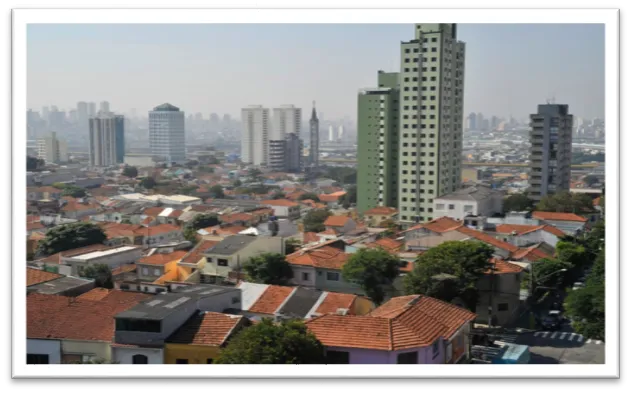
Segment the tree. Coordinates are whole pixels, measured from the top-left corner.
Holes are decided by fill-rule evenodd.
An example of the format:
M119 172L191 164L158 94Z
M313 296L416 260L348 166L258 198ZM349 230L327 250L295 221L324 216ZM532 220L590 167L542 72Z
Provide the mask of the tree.
M283 199L287 196L282 191L278 190L273 194L271 198L275 200L278 199Z
M157 184L154 178L150 176L145 178L140 182L140 185L146 189L153 189L156 185Z
M504 201L503 206L503 210L505 213L513 211L530 211L533 206L533 201L528 197L526 193L520 194L514 194L507 197Z
M189 186L185 186L181 188L180 187L179 193L183 194L184 195L191 195L196 191L198 187L193 185Z
M305 216L303 220L304 228L304 232L321 232L325 230L324 222L332 213L327 210L310 210Z
M198 240L197 235L197 230L193 228L189 227L185 227L187 228L184 228L183 235L185 239L193 244L196 244Z
M95 264L93 265L89 265L84 268L80 276L87 278L95 280L95 286L110 289L114 288L112 275L111 270L109 266L105 264Z
M536 209L538 211L559 212L574 213L579 214L593 211L593 203L591 198L585 194L572 194L566 191L562 191L554 194L543 197L541 201L537 204Z
M494 249L482 242L474 241L448 241L430 249L418 257L414 265L414 269L404 278L404 286L406 294L421 294L438 298L445 301L450 302L458 296L470 310L475 311L478 297L477 283L492 266L490 261L493 255Z
M604 280L594 281L588 280L585 287L571 291L565 299L565 304L566 316L570 318L573 329L578 333L590 338L605 340L605 291Z
M125 218L123 219L122 219L120 223L123 224L132 224L131 220L129 218Z
M189 223L185 226L197 230L220 224L217 215L212 213L206 213L204 214L199 214L193 217Z
M359 285L370 299L377 304L381 304L384 299L388 289L390 289L394 280L399 274L400 259L382 249L379 248L375 249L360 249L349 257L348 261L343 265L342 272L342 276L346 281L355 283Z
M235 179L235 181L233 183L233 187L239 187L243 184L242 183L239 179Z
M283 255L278 253L265 253L251 258L242 266L251 281L258 283L276 285L286 285L293 276L293 271Z
M594 259L595 255L590 253L583 245L561 240L556 243L555 251L556 257L561 261L569 263L576 272L581 271Z
M59 190L64 190L67 186L67 184L59 182L53 182L51 186L58 189Z
M136 178L138 175L138 171L136 167L132 166L126 166L123 170L121 175L132 178Z
M262 173L259 169L255 168L253 168L248 171L248 178L249 182L261 182L262 177Z
M346 209L348 209L351 205L352 204L356 204L357 202L357 186L352 186L347 189L347 193L341 198L342 206Z
M220 199L225 197L225 195L223 189L219 184L212 186L209 190L210 193L213 198L217 198Z
M255 325L244 329L235 336L222 351L215 363L222 364L325 364L324 347L311 332L307 330L304 322L295 320L276 323L267 318Z
M314 193L307 193L300 195L298 198L299 201L306 200L312 200L315 202L320 202L318 195Z
M86 196L86 192L85 189L72 185L68 186L67 186L63 189L62 194L64 196L71 196L75 198L82 198Z
M285 241L285 255L288 255L296 251L301 247L302 243L300 240L293 238L287 238Z
M87 222L76 223L61 225L48 230L44 239L40 241L38 248L38 252L45 255L49 255L64 251L86 246L103 243L107 237L101 228L94 224Z
M561 271L564 269L569 270L572 266L570 263L552 258L544 258L532 264L533 274L535 282L533 286L533 297L536 293L536 287L544 287L547 289L562 289L567 283L567 272Z

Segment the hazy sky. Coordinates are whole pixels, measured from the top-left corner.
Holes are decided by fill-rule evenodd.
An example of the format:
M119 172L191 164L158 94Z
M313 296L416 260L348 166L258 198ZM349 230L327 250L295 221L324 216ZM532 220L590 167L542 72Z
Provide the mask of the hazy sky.
M202 112L205 118L212 112L239 115L241 107L256 104L272 107L283 104L293 104L309 110L314 99L326 118L356 117L357 93L360 88L375 87L377 70L398 71L400 43L414 38L414 26L405 24L223 24L219 25L63 24L42 24L28 26L28 106L39 111L43 105L56 104L61 110L75 108L77 101L110 101L111 110L125 112L132 108L143 113L164 102L172 103L188 113ZM569 104L571 112L577 116L590 118L604 116L604 25L588 24L464 24L458 26L458 38L466 43L465 84L465 114L473 111L491 115L523 117L536 110L536 105L553 96L557 103Z

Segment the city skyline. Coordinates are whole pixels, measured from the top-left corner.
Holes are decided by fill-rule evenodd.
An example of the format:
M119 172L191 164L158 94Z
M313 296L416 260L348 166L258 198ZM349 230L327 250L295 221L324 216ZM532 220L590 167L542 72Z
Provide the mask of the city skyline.
M373 85L375 70L396 71L400 54L388 43L405 40L411 24L349 25L319 25L47 25L29 26L28 57L28 107L38 111L44 106L55 104L62 108L75 108L78 101L109 102L113 112L128 112L134 109L141 115L161 102L173 102L187 113L227 113L237 118L242 107L253 104L261 104L272 107L291 103L300 108L309 108L312 101L317 101L324 118L355 118L357 113L356 95L359 90ZM585 118L604 117L604 25L570 24L561 25L521 24L461 24L457 35L468 43L465 71L464 113L475 112L523 118L536 109L536 105L554 97L557 103L568 104L576 116ZM255 67L239 58L242 49L258 60ZM258 32L246 41L239 38L254 29ZM280 37L287 37L280 49L272 44ZM580 40L580 47L558 43ZM180 76L166 80L158 78L166 73ZM291 66L287 65L287 51L291 51ZM230 73L238 73L239 79L225 77ZM311 61L328 57L331 61ZM221 43L212 38L222 37Z

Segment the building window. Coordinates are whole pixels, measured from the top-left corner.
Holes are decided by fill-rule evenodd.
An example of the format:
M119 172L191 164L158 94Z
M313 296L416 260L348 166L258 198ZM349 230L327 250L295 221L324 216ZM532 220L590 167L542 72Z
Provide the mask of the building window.
M149 273L149 269L145 267L143 267L142 270L142 274L144 275L148 275Z
M161 273L160 269L156 268L155 270L154 268L154 275L156 276L160 276L161 274Z
M501 303L499 304L498 305L498 311L508 311L508 303Z
M449 204L448 206L449 210L453 210L455 209L455 205L453 204Z
M228 266L228 261L229 260L225 259L218 258L217 260L218 266Z
M350 364L350 357L349 352L343 351L331 351L327 350L326 353L326 363L329 364Z
M445 208L445 204L437 204L436 206L437 210L444 210Z
M303 271L302 276L302 280L304 281L308 281L309 279L309 273L304 273Z
M464 212L473 212L473 205L465 205L464 208Z
M148 364L148 360L147 356L139 354L132 356L132 364Z
M432 350L434 360L439 354L440 352L440 340L436 340L432 345Z
M339 273L335 272L327 272L326 277L327 281L339 281Z
M397 364L418 364L418 352L408 352L404 353L401 353L397 355Z
M176 364L189 364L188 359L176 359Z
M45 354L27 354L27 364L49 364L49 355Z

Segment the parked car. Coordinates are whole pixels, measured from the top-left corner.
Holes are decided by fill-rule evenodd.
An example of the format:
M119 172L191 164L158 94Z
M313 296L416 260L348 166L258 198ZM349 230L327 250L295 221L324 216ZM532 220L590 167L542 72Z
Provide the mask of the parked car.
M541 321L542 327L548 330L555 330L560 327L563 320L562 316L561 311L557 310L551 310Z

